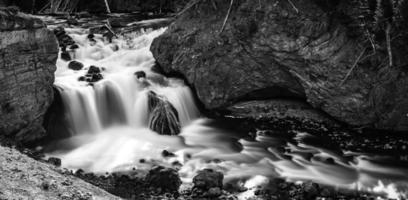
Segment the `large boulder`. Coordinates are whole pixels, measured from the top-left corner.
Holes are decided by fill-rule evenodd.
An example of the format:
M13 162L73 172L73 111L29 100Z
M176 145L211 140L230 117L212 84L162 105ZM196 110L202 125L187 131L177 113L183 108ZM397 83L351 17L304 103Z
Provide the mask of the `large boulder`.
M350 34L350 30L343 21L347 16L336 14L337 3L350 1L339 1L299 0L285 1L271 0L267 1L235 0L225 26L222 28L231 1L215 0L213 1L202 1L183 13L167 30L164 34L154 40L150 50L165 73L184 76L191 86L195 88L198 97L207 109L216 110L223 109L240 101L280 98L294 98L306 101L312 106L323 111L338 120L357 126L367 126L382 129L406 131L408 127L408 102L407 47L400 41L407 41L404 37L392 41L394 66L387 65L387 55L386 50L379 48L373 57L367 39ZM325 7L324 2L333 4Z
M53 88L55 65L58 54L58 45L54 34L45 27L41 20L10 10L2 8L0 11L0 88L0 134L10 135L14 136L20 141L26 142L40 138L46 133L42 125L44 114L50 105L53 99Z

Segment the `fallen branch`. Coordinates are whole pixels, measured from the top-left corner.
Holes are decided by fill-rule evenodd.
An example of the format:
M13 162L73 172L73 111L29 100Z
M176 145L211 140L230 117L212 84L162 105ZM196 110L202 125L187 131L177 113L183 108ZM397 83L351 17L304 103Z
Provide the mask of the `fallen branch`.
M104 0L106 8L108 14L112 13L111 12L109 4L107 0Z
M299 10L298 9L291 0L288 0L288 1L296 12L297 13L299 13Z
M109 20L107 20L105 25L104 25L110 33L114 36L118 38L118 36L113 30L111 27Z
M353 65L348 72L342 81L341 80L340 86L342 86L351 74L354 69L358 64L361 59L361 58L364 54L366 50L366 48L363 49L363 50L355 61Z
M220 33L223 32L224 29L227 21L229 17L230 13L232 9L232 6L234 2L234 0L231 0L230 3L230 5L226 16L224 20L223 24L221 28Z
M218 9L216 3L215 4L214 0L210 0L212 4L212 5L216 11Z
M187 6L181 11L176 15L176 17L181 15L188 10L201 1L202 0L197 0L195 1L189 5Z

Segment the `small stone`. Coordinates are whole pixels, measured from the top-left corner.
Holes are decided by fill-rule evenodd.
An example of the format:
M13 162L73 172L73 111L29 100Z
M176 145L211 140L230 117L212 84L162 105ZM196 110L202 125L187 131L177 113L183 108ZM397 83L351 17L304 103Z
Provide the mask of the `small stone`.
M71 58L70 54L66 51L62 51L60 55L61 55L61 59L66 61L70 61L71 59Z
M45 182L42 182L41 187L43 190L49 190L50 186L48 182L47 181L43 181Z
M181 180L176 170L172 169L173 168L168 168L161 166L154 166L145 177L145 181L149 187L157 188L161 188L160 193L165 192L178 192L178 190L181 184Z
M80 47L76 44L74 44L70 46L71 51L72 50L77 49Z
M49 157L51 158L48 158L47 162L55 166L60 167L61 165L61 159L53 157Z
M221 195L222 193L221 189L218 187L213 187L215 188L210 188L208 191L207 196L210 197L217 197Z
M315 199L319 194L319 185L315 183L311 182L307 182L302 185L304 190L304 197L307 199Z
M86 77L84 76L82 76L78 78L78 81L86 81Z
M85 66L80 62L76 61L72 61L68 64L68 68L76 71L80 70Z
M73 182L71 180L67 179L65 179L61 184L65 186L69 186L73 184Z
M96 74L101 73L101 72L100 68L92 65L93 66L90 66L87 73L90 74Z
M222 173L220 172L215 171L212 169L205 169L198 172L198 173L193 179L194 188L198 188L202 189L207 190L211 188L217 187L222 188L223 186L223 179L224 177Z
M175 157L175 154L166 150L163 150L162 152L162 156L165 157Z
M99 81L103 79L103 76L100 74L93 74L91 79L90 82L95 82Z
M143 71L138 71L133 74L139 79L140 78L146 78L146 73Z
M89 39L93 39L95 36L95 35L91 33L92 34L88 34L87 38Z

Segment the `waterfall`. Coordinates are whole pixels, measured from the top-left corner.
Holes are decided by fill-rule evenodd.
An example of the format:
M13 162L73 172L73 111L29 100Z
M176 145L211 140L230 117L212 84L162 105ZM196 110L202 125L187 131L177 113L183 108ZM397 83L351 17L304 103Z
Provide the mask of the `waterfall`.
M140 35L134 35L130 37L123 36L109 44L102 36L98 35L93 36L96 41L90 41L82 29L67 29L79 47L72 57L85 65L84 69L76 71L68 68L69 61L58 60L55 83L58 87L64 102L69 111L69 120L76 134L91 133L97 133L112 126L121 125L144 128L148 127L151 120L157 118L149 116L147 105L149 91L157 93L177 111L177 119L183 127L200 115L194 103L191 91L182 81L165 77L151 71L154 61L149 48L153 38L162 33L165 29L145 32ZM96 66L103 79L95 82L89 83L79 79L86 76L90 66ZM143 71L146 77L138 78L134 73ZM157 116L161 114L155 110Z

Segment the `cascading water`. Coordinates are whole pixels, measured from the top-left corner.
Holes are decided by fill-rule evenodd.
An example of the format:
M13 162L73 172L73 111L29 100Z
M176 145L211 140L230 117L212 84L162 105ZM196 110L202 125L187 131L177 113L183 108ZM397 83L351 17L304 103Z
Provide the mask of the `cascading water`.
M182 165L179 172L184 182L189 183L198 170L205 168L212 168L224 172L226 182L230 181L243 180L246 186L251 188L266 182L266 177L282 177L292 181L312 180L317 182L342 188L356 189L378 193L384 193L393 198L406 194L408 183L408 169L381 164L375 156L360 153L346 152L336 152L318 145L305 143L303 138L314 138L309 133L296 132L295 142L284 138L264 135L262 131L258 131L255 140L243 139L240 134L210 126L210 120L201 118L193 100L190 89L180 80L167 78L153 72L151 68L154 64L154 59L149 49L152 40L166 30L164 28L152 31L144 31L116 39L111 43L106 42L101 35L95 35L95 41L91 42L87 37L87 29L73 28L66 30L80 47L71 56L85 65L84 69L75 71L68 68L68 63L59 58L57 65L55 84L59 89L67 110L73 132L72 137L57 142L58 149L48 154L61 158L63 167L86 170L99 173L125 170L135 168L148 168L147 165L157 164L170 165L176 161ZM165 98L177 111L182 129L178 136L161 135L149 129L148 92L152 91ZM101 67L103 79L91 84L85 81L79 81L80 77L85 75L91 65ZM175 152L175 157L163 158L160 153L164 150ZM134 74L138 71L144 71L147 78L137 78ZM252 194L252 189L241 194L242 199ZM140 163L141 158L147 162Z

